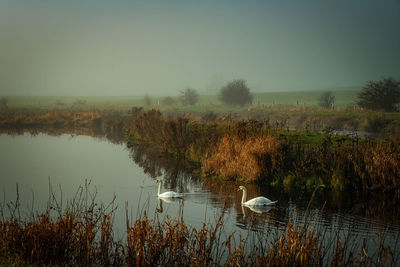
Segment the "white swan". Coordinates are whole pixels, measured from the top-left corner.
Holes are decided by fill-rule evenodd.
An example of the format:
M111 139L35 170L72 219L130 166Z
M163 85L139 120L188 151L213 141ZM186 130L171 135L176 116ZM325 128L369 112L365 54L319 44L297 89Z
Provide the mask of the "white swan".
M266 206L271 205L277 203L277 201L271 201L270 199L260 196L262 197L257 197L250 200L246 201L247 195L247 189L243 186L239 186L238 190L236 191L242 190L243 192L241 203L242 205L249 206Z
M158 178L156 182L159 183L158 192L158 197L165 198L179 198L184 196L184 194L182 193L178 193L173 191L169 191L167 192L161 193L162 183L163 182L159 179Z

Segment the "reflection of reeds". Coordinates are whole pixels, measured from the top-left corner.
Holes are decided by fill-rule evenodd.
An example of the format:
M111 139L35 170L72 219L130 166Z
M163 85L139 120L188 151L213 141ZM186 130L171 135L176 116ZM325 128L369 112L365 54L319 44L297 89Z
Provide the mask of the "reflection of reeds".
M146 213L131 224L126 208L127 220L126 241L116 240L113 234L112 219L115 209L113 200L108 206L100 205L95 202L96 192L91 191L88 184L79 189L73 200L64 208L59 205L51 191L47 210L43 213L25 220L16 216L18 207L17 202L8 206L12 215L0 221L0 263L10 264L91 265L110 265L119 266L123 265L150 266L170 265L197 266L222 265L235 266L240 265L263 266L311 266L332 265L336 266L377 264L378 265L395 265L397 260L392 250L384 241L384 237L379 234L376 248L369 249L365 238L362 245L353 246L348 237L341 238L339 232L332 235L327 239L326 230L308 225L294 225L288 221L285 231L271 241L269 234L261 231L244 237L237 233L226 233L223 222L223 217L217 219L214 225L204 224L199 230L184 223L182 219L176 220L166 218L162 221L148 219ZM1 209L6 208L3 202Z

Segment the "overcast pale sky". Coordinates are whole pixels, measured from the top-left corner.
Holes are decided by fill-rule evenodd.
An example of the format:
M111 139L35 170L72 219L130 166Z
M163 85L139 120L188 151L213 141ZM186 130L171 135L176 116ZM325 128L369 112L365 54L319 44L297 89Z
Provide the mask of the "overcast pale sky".
M367 81L390 76L400 79L400 1L340 0L331 1L315 0L270 1L264 0L233 1L222 0L182 1L82 0L0 0L0 95L145 95L175 95L188 86L197 89L202 93L215 93L228 81L240 78L246 80L252 92L290 90L322 89L352 86L361 86Z

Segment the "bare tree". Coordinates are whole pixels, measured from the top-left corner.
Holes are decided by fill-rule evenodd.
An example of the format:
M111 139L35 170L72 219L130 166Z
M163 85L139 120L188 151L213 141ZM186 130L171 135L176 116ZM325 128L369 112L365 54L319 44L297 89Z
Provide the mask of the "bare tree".
M192 105L196 104L199 98L199 95L195 89L190 88L186 88L186 89L180 92L181 93L180 97L181 99L181 103L184 105Z
M368 109L390 112L398 110L397 104L400 103L400 82L392 78L387 78L377 81L370 81L364 86L362 90L358 95L358 106Z

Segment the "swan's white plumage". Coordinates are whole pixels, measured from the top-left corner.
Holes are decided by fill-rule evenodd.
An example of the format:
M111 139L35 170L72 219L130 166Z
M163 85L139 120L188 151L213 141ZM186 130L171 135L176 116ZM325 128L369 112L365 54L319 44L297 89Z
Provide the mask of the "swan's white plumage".
M278 201L272 201L269 199L265 197L260 196L247 201L246 200L247 194L247 190L244 186L240 186L238 190L242 190L243 192L241 204L243 205L250 206L266 206L275 204Z
M158 197L163 198L177 198L185 196L181 193L179 193L172 191L170 191L162 193L161 194L162 182L159 178L157 181L158 184L159 182L158 193Z

